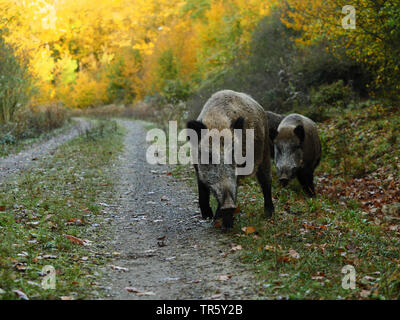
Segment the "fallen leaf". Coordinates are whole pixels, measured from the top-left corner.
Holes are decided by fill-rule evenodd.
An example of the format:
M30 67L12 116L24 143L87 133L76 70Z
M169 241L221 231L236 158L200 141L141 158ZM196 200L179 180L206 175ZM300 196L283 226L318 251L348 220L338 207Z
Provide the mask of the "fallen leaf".
M165 242L163 241L158 241L157 244L159 247L163 247L167 246Z
M19 271L26 271L27 267L26 263L22 263L18 262L20 263L16 263L14 266L15 269Z
M169 257L165 258L166 261L171 261L176 259L176 257L174 256Z
M137 293L140 291L136 288L132 287L126 287L125 290L129 291L127 292Z
M279 262L284 262L285 263L290 262L290 259L288 257L282 256L284 257L278 257L277 260Z
M28 222L25 224L30 225L37 225L41 222L39 221L34 221L32 222Z
M371 294L371 291L369 290L363 290L360 292L360 296L364 298L368 298Z
M0 206L0 212L4 212L6 210L6 206Z
M27 281L28 284L38 287L40 287L42 286L38 283L31 281Z
M222 226L222 219L216 219L218 220L214 220L214 227L217 228L221 228Z
M16 293L18 297L24 300L29 300L29 299L25 293L20 290L13 290L14 293Z
M325 274L322 272L316 272L318 273L314 276L312 276L312 279L315 280L323 280L325 278Z
M122 267L113 265L111 265L111 268L114 270L126 272L130 270L127 268Z
M254 227L250 226L248 227L243 227L241 230L248 235L248 234L252 234L256 232L256 229Z
M22 251L19 255L18 253L17 256L22 257L27 257L29 255L26 251Z
M68 301L73 300L75 299L71 296L61 296L61 298L60 296L61 300Z
M231 247L232 245L231 251L233 251L233 252L242 250L244 248L240 245L238 245L232 244Z
M221 294L215 294L210 297L210 299L216 299L214 300L218 299L221 299L223 297L223 293L219 293Z
M226 281L231 279L232 277L232 275L230 274L228 275L222 275L218 277L218 281Z
M292 249L289 250L289 254L292 258L296 259L300 259L300 254L296 251Z
M66 235L64 236L72 242L80 245L84 245L84 241L83 240L78 238L71 235Z
M200 282L203 280L197 279L195 280L189 281L186 283L191 284L195 284Z
M138 296L150 296L155 295L155 293L150 291L151 292L139 292L135 294Z
M44 221L48 221L53 215L54 214L48 214L44 219Z
M70 218L66 224L69 225L73 224L74 225L80 226L84 225L84 222L80 219L75 218L71 218L71 220Z
M54 255L45 255L41 257L44 259L55 259L58 257Z

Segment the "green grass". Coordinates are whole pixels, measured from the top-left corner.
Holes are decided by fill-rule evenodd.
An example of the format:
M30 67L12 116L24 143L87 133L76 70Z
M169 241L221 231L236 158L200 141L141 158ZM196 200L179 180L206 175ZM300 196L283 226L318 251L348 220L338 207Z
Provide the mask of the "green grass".
M398 274L399 252L399 236L394 232L390 233L368 220L361 210L354 208L354 204L333 202L322 194L312 200L304 197L297 183L293 183L288 189L283 189L274 183L273 192L276 197L275 201L276 213L273 220L267 222L263 216L263 201L256 183L251 180L240 189L239 196L241 207L241 214L236 217L233 241L243 246L242 261L254 265L256 271L264 284L260 291L261 296L275 298L282 297L308 299L318 299L359 298L362 290L371 291L371 297L380 298L400 298L400 291ZM357 273L357 290L343 290L341 269L348 264L354 266ZM253 226L257 231L253 234L245 234L241 228ZM371 278L375 279L364 284L362 282ZM249 201L255 194L254 203ZM299 258L294 252L298 252Z
M61 146L55 154L45 159L39 159L39 165L26 171L14 182L10 181L0 188L0 299L18 299L13 290L21 290L31 299L58 299L63 296L81 299L95 296L97 288L96 276L100 265L104 264L107 258L101 251L97 252L96 239L101 239L106 231L102 226L95 229L95 224L101 224L103 219L100 195L105 192L113 192L113 177L108 175L107 168L123 148L122 137L124 132L113 122L100 122L90 131ZM43 279L42 268L46 265L52 265L56 271L56 290L45 290L40 286ZM85 240L94 241L91 245L85 246L73 242L64 236L69 235ZM84 225L74 224L79 219ZM45 255L55 256L49 258Z
M249 178L244 179L238 193L238 202L240 206L240 213L235 216L234 231L228 235L229 242L241 245L243 249L239 251L239 258L242 262L251 266L262 284L259 288L259 298L277 299L400 299L400 254L399 250L400 236L397 227L386 223L383 214L372 214L367 206L359 199L367 193L367 197L380 199L387 203L399 201L396 195L386 198L376 195L369 195L365 189L364 182L374 181L381 187L385 194L392 192L393 184L385 187L384 178L393 175L398 184L400 148L396 142L400 120L400 112L395 110L385 110L380 104L366 107L342 110L326 121L319 124L323 147L323 159L315 175L324 180L316 181L318 196L312 199L306 197L297 181L293 181L286 189L279 186L273 169L273 193L275 209L275 217L271 220L265 220L263 213L263 197L259 186L255 179ZM347 290L342 288L342 268L347 265L352 265L356 271L356 290ZM183 166L177 166L171 173L177 177L191 177L190 184L196 189L194 173ZM351 185L354 195L336 196L337 189L347 190ZM356 178L363 179L358 183L353 183ZM215 199L213 205L215 211Z

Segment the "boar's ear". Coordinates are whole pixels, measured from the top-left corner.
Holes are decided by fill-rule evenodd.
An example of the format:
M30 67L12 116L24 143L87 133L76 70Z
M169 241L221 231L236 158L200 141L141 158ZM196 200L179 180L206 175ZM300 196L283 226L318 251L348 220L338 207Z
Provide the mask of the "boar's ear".
M233 129L243 129L244 125L244 123L245 119L242 117L237 118L232 124L231 127Z
M200 121L195 120L191 120L187 122L187 128L190 129L194 130L196 132L199 139L201 138L201 130L203 129L207 129L206 125Z
M294 130L294 132L298 138L299 138L301 143L303 143L305 138L305 133L303 125L298 125Z
M278 134L278 131L276 129L272 128L270 128L269 131L269 139L272 141L274 141Z

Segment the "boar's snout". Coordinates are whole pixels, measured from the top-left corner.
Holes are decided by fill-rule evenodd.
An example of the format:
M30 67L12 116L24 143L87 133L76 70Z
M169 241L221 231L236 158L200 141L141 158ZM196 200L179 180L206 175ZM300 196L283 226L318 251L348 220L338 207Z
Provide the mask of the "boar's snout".
M235 210L236 208L236 206L234 200L233 201L232 197L228 196L224 201L221 207L221 210L226 211Z
M282 186L285 187L288 185L289 181L289 179L287 178L280 178L279 180Z
M286 187L290 181L294 178L297 172L297 168L283 168L279 174L279 180L283 187Z

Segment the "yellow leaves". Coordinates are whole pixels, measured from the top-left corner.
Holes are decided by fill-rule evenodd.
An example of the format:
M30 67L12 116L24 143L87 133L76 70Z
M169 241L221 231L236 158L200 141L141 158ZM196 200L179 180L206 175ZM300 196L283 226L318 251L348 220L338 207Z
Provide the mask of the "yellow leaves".
M75 69L76 70L78 66L78 65L77 61L67 54L65 54L62 58L57 61L56 67L57 73L59 73L61 80L62 84L69 84L75 81L76 77Z
M38 50L31 56L30 69L33 75L41 81L49 81L53 80L53 70L55 66L55 63L50 51L47 47L40 50Z
M246 227L243 227L241 230L247 235L251 234L256 233L256 229L254 227L250 226Z

